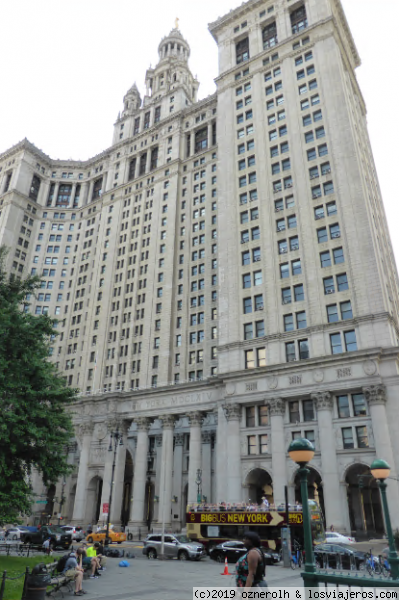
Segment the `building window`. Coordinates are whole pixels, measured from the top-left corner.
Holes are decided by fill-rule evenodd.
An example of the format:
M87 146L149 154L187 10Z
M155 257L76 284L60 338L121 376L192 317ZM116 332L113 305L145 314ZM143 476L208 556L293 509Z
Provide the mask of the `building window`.
M246 410L246 427L250 428L255 427L255 407L247 407Z
M303 407L303 417L304 421L313 421L315 417L314 414L314 405L312 400L304 400L302 405Z
M40 186L41 182L40 178L35 175L34 174L32 181L29 194L29 198L34 199L32 200L37 201Z
M207 148L208 146L208 129L207 127L200 130L195 133L195 152L197 153Z
M70 185L60 185L56 202L56 206L65 206L65 207L69 206L72 190L72 186ZM94 187L93 189L93 194L94 192Z
M248 439L248 455L254 455L257 453L256 442L256 436L248 436L247 441Z
M290 18L291 20L292 34L296 34L306 28L308 24L305 6L303 4L302 6L291 12Z
M335 303L334 305L330 305L326 307L327 309L327 314L328 322L331 323L338 322L339 318L337 305Z
M267 454L268 452L268 436L267 434L263 434L259 436L260 453L263 454Z
M245 369L250 369L255 368L254 351L252 350L247 350L249 351L245 351Z
M103 179L101 178L99 179L97 179L94 183L92 196L92 200L95 200L96 198L100 198L102 194L102 187ZM65 187L64 186L60 186L60 191L61 189L61 187ZM58 204L58 199L57 202Z
M289 342L285 344L286 357L286 361L288 362L292 362L296 360L295 342Z
M331 350L333 354L338 354L343 352L341 339L341 335L340 333L336 333L334 334L330 334L330 338Z
M343 446L344 449L353 449L354 445L353 432L351 427L347 427L349 428L342 428L342 432Z
M369 446L369 442L368 438L367 427L365 426L358 426L357 428L356 426L357 447L360 448L368 448Z
M249 60L249 38L247 37L242 40L236 44L236 63L239 64L248 60Z
M300 422L300 418L299 403L298 401L292 401L294 402L289 402L289 422L291 423L295 423Z
M309 347L308 340L306 339L304 340L299 340L298 344L299 346L299 359L301 360L305 360L309 358Z
M350 410L348 396L346 395L342 395L337 397L337 404L338 414L339 418L346 418L350 417Z
M268 407L266 406L259 406L258 409L258 422L259 426L268 426L269 424L269 416Z
M150 170L153 170L157 168L158 162L158 147L152 148L151 155Z
M356 335L355 331L346 331L345 333L344 331L345 347L347 352L357 351L357 346Z
M268 25L264 28L262 33L263 43L263 49L265 49L273 47L278 43L276 22L272 22L272 23Z

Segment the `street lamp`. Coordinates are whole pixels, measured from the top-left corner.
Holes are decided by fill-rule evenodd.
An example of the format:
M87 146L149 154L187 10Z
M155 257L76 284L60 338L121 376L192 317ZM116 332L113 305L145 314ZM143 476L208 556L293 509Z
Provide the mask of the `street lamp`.
M108 506L107 525L106 532L105 545L108 546L109 532L110 518L112 501L114 481L115 470L116 464L116 459L118 446L123 446L123 438L121 433L119 433L119 429L117 428L116 432L110 432L110 441L108 451L110 452L114 451L113 458L112 471L111 480L109 502Z
M308 476L310 472L306 466L313 458L315 451L313 444L307 439L301 438L292 441L288 449L289 457L300 466L298 473L300 477L302 504L305 554L305 565L304 567L305 573L316 573L316 568L314 559L312 539L308 499Z
M387 485L384 481L390 476L390 467L388 463L381 459L376 459L372 464L370 468L371 473L376 480L380 489L382 503L389 546L389 553L388 558L391 568L391 574L393 579L399 579L399 559L395 547L391 523L389 511L386 494Z
M202 482L202 470L200 469L197 470L197 475L195 483L196 483L197 487L197 503L201 503L202 501L202 492L201 488Z

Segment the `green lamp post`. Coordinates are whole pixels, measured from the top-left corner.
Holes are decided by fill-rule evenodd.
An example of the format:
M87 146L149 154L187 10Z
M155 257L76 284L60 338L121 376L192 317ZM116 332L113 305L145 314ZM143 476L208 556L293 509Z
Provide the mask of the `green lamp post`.
M370 468L371 473L377 481L380 490L382 503L389 546L389 553L388 558L391 568L391 575L393 579L399 579L399 558L396 551L394 541L389 511L386 494L387 485L384 481L390 476L390 467L388 463L381 459L376 459L372 464Z
M292 441L288 449L288 453L291 459L300 466L299 470L301 490L303 517L304 538L305 552L305 563L304 567L305 575L304 580L306 584L311 586L311 582L306 582L306 574L311 574L316 572L316 567L314 559L308 499L308 476L310 472L306 465L313 458L315 451L313 444L307 439L301 438Z

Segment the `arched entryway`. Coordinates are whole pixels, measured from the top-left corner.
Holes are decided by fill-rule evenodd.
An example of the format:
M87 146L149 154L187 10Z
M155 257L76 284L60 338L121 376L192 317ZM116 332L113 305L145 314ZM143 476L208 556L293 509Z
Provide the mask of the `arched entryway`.
M144 514L143 519L147 526L148 533L151 529L154 518L154 509L155 491L155 487L153 483L149 477L146 482L146 488L144 510Z
M273 495L273 488L272 479L269 473L264 468L255 468L249 472L245 480L245 486L247 490L247 501L259 504L261 504L263 497L266 497L270 504L274 502Z
M43 511L41 521L42 524L46 524L50 523L53 517L55 508L55 500L56 486L52 483L47 490L47 496L46 498L47 502L45 506L45 511Z
M86 503L85 524L90 524L97 523L100 517L101 500L103 481L99 476L96 476L91 479L87 488L86 495Z
M71 489L69 495L66 514L67 520L69 523L72 519L76 494L76 484L74 484Z
M123 493L121 515L121 520L122 526L126 526L130 519L130 512L132 491L133 473L133 461L132 456L128 450L126 453L125 470L124 474Z
M366 465L356 463L347 469L345 479L347 486L347 495L348 507L351 530L352 534L358 539L369 539L376 536L382 536L384 533L384 523L379 490L376 482L372 477L370 473L370 468Z
M308 495L309 499L314 500L318 503L322 513L324 522L325 522L325 510L323 488L321 475L312 467L308 466L310 472L308 476ZM297 470L294 481L295 497L295 503L302 504L302 497L300 483L300 477Z

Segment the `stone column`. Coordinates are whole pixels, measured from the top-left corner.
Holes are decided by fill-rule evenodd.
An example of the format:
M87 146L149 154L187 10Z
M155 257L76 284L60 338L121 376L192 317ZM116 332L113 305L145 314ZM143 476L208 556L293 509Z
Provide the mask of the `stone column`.
M201 425L203 420L203 416L201 412L195 412L188 415L190 427L189 463L188 482L188 503L197 502L197 488L196 481L198 469L201 469Z
M319 442L321 455L322 469L322 477L324 497L326 524L328 529L332 524L337 531L342 530L345 526L345 522L340 494L340 481L338 471L338 465L336 451L336 444L333 423L333 398L329 392L320 392L310 396L316 403L319 432Z
M211 496L211 467L212 469L211 460L211 431L203 431L202 434L202 492L204 496L206 496L208 504L212 501Z
M80 425L77 437L80 441L80 457L75 500L73 515L73 523L76 524L84 523L86 507L86 492L88 481L88 469L90 454L90 447L94 425L92 422L88 422Z
M225 491L223 499L229 502L240 502L242 498L241 467L240 429L241 407L239 404L227 404L224 408L226 418L228 423L227 430L227 495Z
M165 528L170 529L171 525L171 509L173 458L173 435L175 418L171 415L161 416L160 418L163 427L162 446L161 480L159 506L158 523L165 522Z
M103 514L103 505L109 503L111 485L112 471L114 449L112 446L112 451L109 451L110 434L120 426L120 422L115 419L109 419L107 423L107 432L105 454L105 463L104 467L102 491L99 518L99 524L104 524L107 519L107 514Z
M284 399L276 397L271 399L268 403L270 416L271 430L271 447L272 459L273 481L273 495L274 503L278 505L285 502L285 496L284 489L287 484L286 459L287 451L284 433L284 426L285 404Z
M119 446L117 450L113 494L110 518L112 524L119 525L121 524L121 520L122 506L124 494L124 480L127 445L127 436L131 423L130 421L123 421L119 427L119 431L123 436L123 445Z
M183 450L184 438L183 434L175 434L175 441L174 458L173 469L173 490L172 495L178 498L177 503L173 505L172 509L174 513L179 515L179 519L177 521L173 518L173 525L176 530L180 531L183 517L186 511L186 507L183 503L182 476L183 466Z
M155 439L156 441L155 473L155 487L154 494L159 500L160 492L161 479L162 465L162 435L157 435ZM154 503L154 516L153 520L155 521L158 519L159 507L159 502Z
M375 444L376 457L387 461L391 468L391 475L392 479L388 481L387 492L387 497L393 528L399 527L399 517L397 509L399 502L399 495L398 484L396 480L397 474L396 466L392 448L386 408L386 389L384 385L377 385L363 388L363 392L367 400L371 417Z
M133 487L133 502L130 526L139 527L143 525L144 521L144 512L145 500L147 465L148 443L148 432L150 425L150 419L144 417L136 418L137 430L137 441L135 457Z
M73 206L74 196L76 192L76 189L77 183L72 183L71 190L70 201L68 205L69 209L70 208Z
M217 420L216 447L216 496L215 501L220 502L226 500L227 478L227 422L222 404L218 407Z

